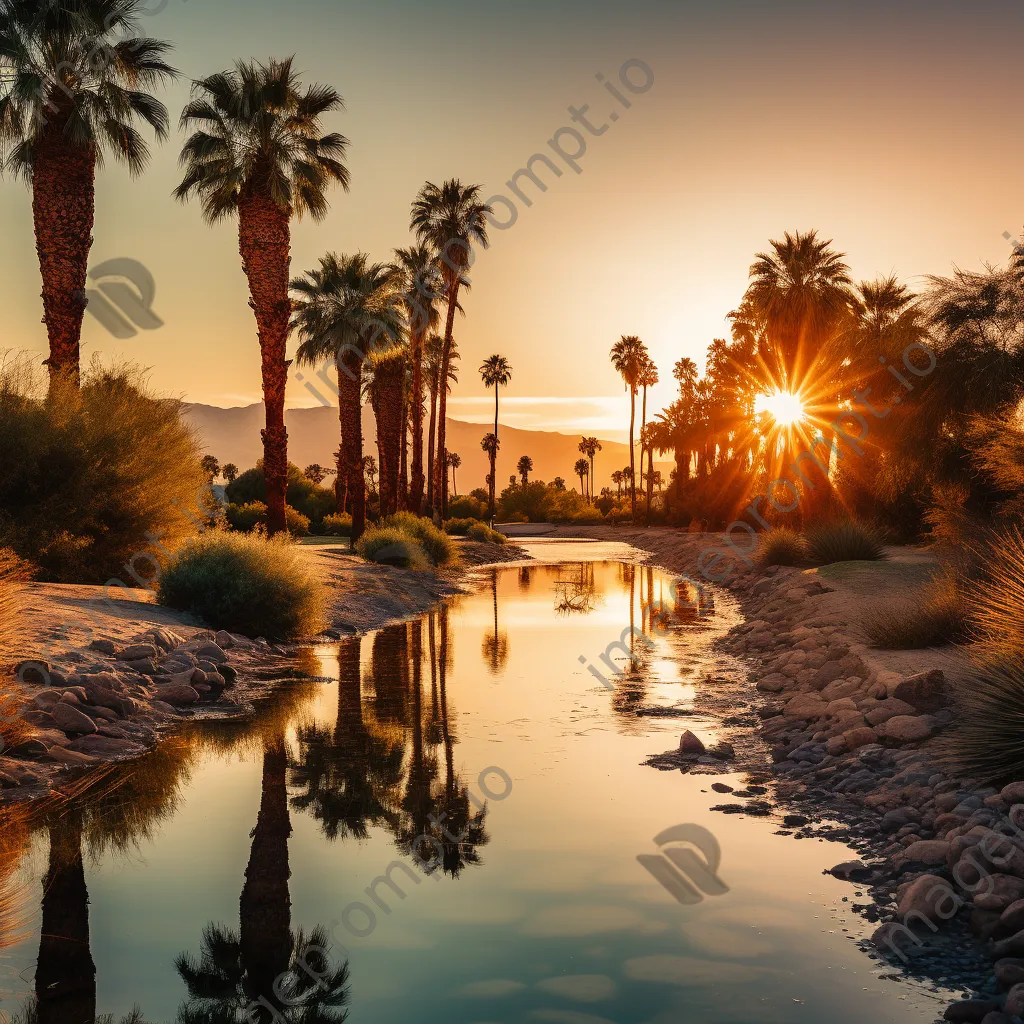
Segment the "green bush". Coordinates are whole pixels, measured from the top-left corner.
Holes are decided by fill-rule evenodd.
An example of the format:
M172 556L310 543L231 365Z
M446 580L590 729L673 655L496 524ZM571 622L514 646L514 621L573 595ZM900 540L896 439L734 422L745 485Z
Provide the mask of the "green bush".
M324 518L336 510L336 496L332 489L319 486L307 478L298 466L289 463L286 496L287 503L308 519L317 532L321 529ZM225 490L227 500L233 504L244 505L254 503L266 503L266 485L261 460L256 466L239 475Z
M486 499L482 500L472 495L462 495L449 499L447 510L449 517L456 519L467 519L484 520L488 518L488 504Z
M757 553L758 560L765 566L798 566L807 562L808 556L807 545L799 533L783 526L760 535Z
M467 535L471 527L479 525L479 520L471 518L464 518L458 519L454 518L445 521L444 526L445 532L454 536L463 536Z
M467 535L470 540L482 543L489 543L497 545L503 545L507 542L507 538L503 534L498 531L492 530L484 523L474 523L467 529Z
M852 519L814 527L806 531L806 542L811 561L819 566L847 561L880 560L886 557L881 540L871 528Z
M448 565L456 561L458 556L455 544L447 534L435 526L430 519L419 517L410 512L399 512L382 520L377 526L382 529L396 529L410 538L418 542L431 563L436 566Z
M161 561L215 517L215 505L201 461L202 451L193 430L181 418L181 402L155 397L141 372L131 367L103 368L97 361L83 371L81 388L58 384L50 398L44 374L24 359L0 359L0 544L40 567L43 580L102 584L115 578L134 588L152 580Z
M406 568L422 569L428 567L429 561L421 544L402 530L392 527L373 526L367 529L356 543L356 552L367 561Z
M957 581L949 574L937 580L915 599L887 602L874 607L864 616L863 627L869 641L873 647L892 650L916 650L966 642L972 636L969 605Z
M186 544L160 574L157 597L160 604L191 613L211 627L276 640L315 635L324 628L325 591L322 584L311 574L298 546L284 538L267 539L259 535L212 530Z
M242 505L228 504L225 509L226 519L232 529L249 534L259 528L265 528L267 521L267 507L262 501L255 501ZM287 504L286 509L286 528L291 536L308 536L310 532L310 520L296 509Z
M351 537L352 527L352 519L350 515L346 514L329 514L324 516L322 523L323 535L341 537Z

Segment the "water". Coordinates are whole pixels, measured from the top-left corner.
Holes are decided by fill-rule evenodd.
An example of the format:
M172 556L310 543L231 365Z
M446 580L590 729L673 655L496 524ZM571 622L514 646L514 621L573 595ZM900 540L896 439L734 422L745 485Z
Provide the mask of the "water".
M114 775L27 825L9 820L1 833L9 891L27 899L22 939L16 940L18 909L0 905L0 920L7 924L0 1007L12 1017L38 1003L38 1024L83 1024L111 1013L116 1023L137 1004L146 1022L338 1022L345 1011L331 1000L347 984L350 1022L570 1023L929 1021L940 1013L945 1000L887 976L854 945L867 928L841 899L855 890L820 872L851 854L842 845L775 835L777 821L715 814L711 781L743 786L744 777L656 771L640 762L675 745L684 726L715 740L713 679L734 676L739 669L708 650L738 614L725 594L702 616L671 604L670 580L603 547L561 544L534 550L554 563L482 571L477 594L455 600L420 620L315 651L304 667L333 681L290 684L245 727L202 725L127 772ZM650 636L652 607L668 626L631 653L612 648L622 679L605 669L612 691L587 671L631 623ZM653 838L676 825L706 851L677 840L685 875L662 873L687 902L679 903L641 862L669 864ZM721 850L716 880L702 870L715 842ZM201 998L187 1002L186 975ZM295 952L307 965L287 971Z

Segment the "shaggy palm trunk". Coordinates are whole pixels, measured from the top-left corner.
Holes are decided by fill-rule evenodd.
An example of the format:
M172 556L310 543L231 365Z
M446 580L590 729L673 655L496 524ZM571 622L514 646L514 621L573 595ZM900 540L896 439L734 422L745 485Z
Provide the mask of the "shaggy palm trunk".
M401 430L398 508L403 511L409 510L408 444L409 424L409 406L404 386L401 416L402 424Z
M644 473L644 444L643 440L646 424L646 412L647 388L645 384L643 389L641 430L640 435L641 440L640 463L640 485L641 491L643 491Z
M490 473L488 479L489 503L489 512L490 524L493 528L496 515L496 449L489 450L489 457Z
M249 995L254 998L264 996L275 1001L279 998L274 989L274 982L288 971L292 951L289 882L290 875L288 842L291 832L286 783L287 759L283 727L265 741L263 761L262 797L240 900L240 952L249 983Z
M411 395L412 445L409 492L409 508L418 515L423 512L424 489L425 481L423 463L424 391L423 378L423 332L418 332L413 335L411 343L412 374Z
M362 356L354 350L348 350L342 358L342 366L339 370L339 414L341 425L341 459L346 477L347 499L352 519L351 542L353 546L365 529L365 481L362 461L363 451L361 420L361 394Z
M344 407L340 397L343 389L342 382L344 371L340 364L337 370L338 374L339 414L339 434L340 444L335 456L336 462L335 490L337 514L342 515L347 512L348 500L348 474L344 443Z
M650 526L651 514L651 507L653 487L653 445L649 445L647 451L647 487L646 496L647 502L645 522L645 526Z
M82 852L82 827L79 815L74 811L49 828L50 845L49 862L44 887L39 953L35 975L38 1024L94 1024L96 1012L96 968L90 951L89 900L85 879Z
M37 252L42 280L43 318L47 331L49 346L48 366L52 390L57 381L67 380L77 385L79 377L80 339L86 304L85 290L94 219L96 154L93 147L79 148L69 145L65 135L69 113L68 101L63 98L58 101L58 110L45 127L36 145L32 173L32 208Z
M636 526L636 491L634 434L635 426L635 406L636 390L634 386L630 388L631 401L631 412L629 436L630 458L630 482L631 504L631 522Z
M593 501L594 495L595 464L595 456L592 452L589 458L590 464L590 472L589 481L591 502Z
M458 303L458 296L460 281L457 279L449 284L448 311L440 371L439 371L437 428L438 436L435 457L435 480L434 509L442 521L446 515L448 498L447 487L446 412L446 404L455 315Z
M396 358L383 361L377 368L374 388L379 460L379 491L381 516L393 515L397 510L402 423L402 387L404 379L404 360Z
M436 437L438 376L437 369L435 369L431 385L427 473L427 488L426 507L432 509L434 502L434 480Z
M262 360L262 382L267 424L262 432L267 499L267 528L270 536L284 531L287 478L287 433L284 421L285 396L289 361L285 359L291 308L289 296L290 242L290 211L282 210L264 188L244 188L238 202L239 220L239 248L250 289L250 305L255 314Z

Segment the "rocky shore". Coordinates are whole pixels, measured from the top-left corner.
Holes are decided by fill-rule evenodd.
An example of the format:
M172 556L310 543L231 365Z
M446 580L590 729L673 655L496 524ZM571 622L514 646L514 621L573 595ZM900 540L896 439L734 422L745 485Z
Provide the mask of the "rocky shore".
M762 743L759 769L747 758L740 758L755 784L737 792L717 782L712 788L733 800L717 810L779 817L786 834L841 842L855 849L860 857L837 864L830 873L853 884L850 906L877 928L863 946L868 956L921 980L937 991L960 990L962 998L945 1009L945 1021L1017 1024L1024 1018L1024 781L998 789L979 780L951 776L941 754L941 734L956 725L948 694L950 679L970 671L969 661L960 653L871 651L858 627L855 599L846 600L826 574L790 568L749 567L737 561L735 573L721 583L740 603L745 620L718 642L721 649L742 659L748 668L748 721ZM698 580L697 559L720 538L670 531L597 528L563 534L627 542L647 552L651 563ZM692 750L679 756L694 761L693 736L683 735Z

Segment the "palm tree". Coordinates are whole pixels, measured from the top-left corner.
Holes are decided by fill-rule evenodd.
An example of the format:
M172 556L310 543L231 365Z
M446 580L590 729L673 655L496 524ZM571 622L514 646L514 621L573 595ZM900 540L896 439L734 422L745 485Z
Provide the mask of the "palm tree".
M489 498L490 520L493 528L495 512L496 468L496 457L501 444L495 433L487 433L481 441L481 449L488 453L490 470L487 479Z
M428 245L420 245L395 250L395 261L403 280L401 291L409 325L409 355L412 367L411 406L412 453L410 475L409 506L418 516L423 510L425 476L423 464L424 385L423 380L425 346L428 335L439 323L438 301L443 289L437 252Z
M287 433L284 422L284 405L289 363L286 358L290 311L289 290L291 218L306 215L320 222L328 212L326 189L333 182L348 190L349 173L343 162L349 142L339 133L322 134L321 117L344 106L341 96L329 86L313 85L303 89L290 59L265 64L237 61L233 70L218 73L193 83L193 97L181 114L181 127L195 129L180 154L187 173L174 194L183 201L197 193L201 200L205 220L211 224L237 215L240 252L258 328L266 422L262 433L268 509L268 533L284 532L287 477Z
M582 458L576 461L574 468L575 475L579 476L581 483L581 492L585 498L587 494L586 483L590 466L589 462L586 458Z
M494 438L499 438L499 386L508 386L511 378L512 370L510 363L505 357L495 354L484 361L479 370L482 380L486 387L494 387L495 393L495 403ZM492 526L495 517L494 494L492 488L489 515Z
M361 414L362 397L361 382L365 356L392 347L403 334L405 323L397 287L399 282L393 268L368 262L366 255L344 256L329 254L321 258L319 267L290 282L295 293L293 326L298 330L300 342L296 357L300 364L332 360L337 367L341 437L336 488L339 515L351 506L353 545L365 528L365 487L364 483Z
M556 476L551 482L552 487L556 490L560 491L564 491L566 488L564 477Z
M437 335L431 335L424 348L424 372L429 385L430 397L430 411L428 439L427 480L426 506L432 509L434 505L437 437L438 405L440 390L441 368L443 359L444 339ZM455 365L460 359L457 344L453 338L448 355L448 383L445 394L450 393L452 384L457 381L457 369Z
M603 450L602 446L596 437L583 437L580 442L578 448L580 452L588 457L590 469L589 477L590 497L593 501L594 463L594 458L597 452Z
M366 365L370 377L368 389L376 422L380 470L380 516L392 515L397 511L400 485L400 461L403 426L403 389L405 377L406 355L404 346L395 346L369 355Z
M147 90L178 75L163 58L172 49L168 43L136 35L140 15L147 13L142 0L52 0L48 4L23 0L0 0L0 167L23 178L31 189L34 231L42 281L43 317L49 341L48 366L51 384L64 378L77 385L88 260L93 238L95 206L95 173L107 154L126 164L131 175L140 175L149 160L149 148L133 124L141 120L163 141L169 135L167 110Z
M459 454L454 452L449 452L447 458L447 465L451 468L452 490L455 497L458 497L456 482L456 471L461 465L461 458Z
M533 463L531 457L523 455L517 462L517 471L521 478L523 486L527 487L529 474L533 469Z
M513 490L517 487L519 480L515 473L509 476L509 485Z
M480 186L464 186L458 179L450 179L440 187L428 181L420 191L412 206L411 227L420 242L432 246L441 260L441 272L448 306L439 378L442 383L448 380L455 314L457 309L460 289L471 287L467 272L471 263L474 244L487 245L487 216L493 212L491 207L479 200ZM446 440L446 418L447 388L442 386L439 393L438 433L436 459L437 469L436 478L441 488L434 496L434 507L440 518L444 518L447 503Z
M226 463L221 469L222 475L229 485L232 484L239 474L239 468L233 463Z
M641 465L640 484L643 488L643 467L644 449L642 440L647 423L646 413L648 388L656 385L659 381L658 368L649 356L644 361L638 379L638 384L643 390L641 428Z
M368 485L368 488L371 494L376 491L376 478L378 470L376 459L370 454L363 456L362 462L364 475Z
M305 467L303 473L308 479L318 486L330 475L330 471L326 469L318 463L314 463Z
M622 377L626 387L630 394L630 402L631 410L629 435L630 457L630 474L629 479L631 494L631 512L634 525L636 521L635 455L634 446L635 408L639 379L647 354L646 345L636 336L624 336L611 348L610 357L614 368Z
M616 470L611 475L612 482L617 486L617 497L621 499L621 489L624 477L622 470Z

